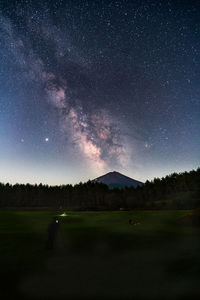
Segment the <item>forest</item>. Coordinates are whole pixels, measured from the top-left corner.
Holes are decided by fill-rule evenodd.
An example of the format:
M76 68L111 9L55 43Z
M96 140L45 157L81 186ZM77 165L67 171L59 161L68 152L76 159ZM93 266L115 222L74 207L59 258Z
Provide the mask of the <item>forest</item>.
M129 187L109 189L107 185L100 183L93 183L90 181L73 185L70 184L58 186L51 186L40 184L30 185L32 184L17 184L13 185L0 183L0 208L15 207L41 207L74 210L110 210L149 209L192 209L200 207L200 168L188 172L178 173L174 173L162 178L155 178L151 181L147 180L143 186L133 187Z

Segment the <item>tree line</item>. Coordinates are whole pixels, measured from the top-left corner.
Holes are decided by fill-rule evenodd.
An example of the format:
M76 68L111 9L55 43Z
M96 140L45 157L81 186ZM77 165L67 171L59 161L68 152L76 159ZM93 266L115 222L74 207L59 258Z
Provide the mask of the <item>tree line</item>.
M71 184L58 186L50 186L41 184L37 185L25 184L17 184L13 185L0 183L0 207L47 207L68 209L75 210L105 210L128 209L191 209L200 207L200 168L189 172L179 173L174 173L163 178L156 178L151 181L146 181L144 185L136 187L129 187L109 189L108 186L102 183L94 183L90 181L83 183L75 184L73 187Z

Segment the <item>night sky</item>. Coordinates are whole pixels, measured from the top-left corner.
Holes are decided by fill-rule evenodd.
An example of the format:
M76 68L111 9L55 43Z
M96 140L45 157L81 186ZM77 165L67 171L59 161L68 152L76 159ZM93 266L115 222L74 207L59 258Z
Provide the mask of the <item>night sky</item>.
M107 0L81 1L47 1L27 0L23 1L1 0L0 5L0 182L64 184L85 181L115 170L142 181L164 176L170 173L195 169L199 166L200 154L200 1L141 1L111 1Z

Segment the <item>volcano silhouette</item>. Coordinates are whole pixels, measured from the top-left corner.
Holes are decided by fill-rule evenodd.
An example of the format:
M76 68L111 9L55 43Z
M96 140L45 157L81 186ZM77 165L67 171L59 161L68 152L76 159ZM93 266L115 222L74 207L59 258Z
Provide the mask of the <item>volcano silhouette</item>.
M115 187L122 188L126 186L128 187L132 186L135 187L143 185L143 183L141 182L124 175L118 172L114 171L108 173L93 180L91 181L94 182L100 182L105 184L109 186L109 188L113 188Z

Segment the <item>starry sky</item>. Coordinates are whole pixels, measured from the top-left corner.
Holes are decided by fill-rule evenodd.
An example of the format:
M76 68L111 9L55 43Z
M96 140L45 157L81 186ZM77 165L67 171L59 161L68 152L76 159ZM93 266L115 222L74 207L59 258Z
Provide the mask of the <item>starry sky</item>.
M0 5L0 181L14 183L43 183L52 185L83 182L101 175L107 172L115 170L142 181L156 177L161 177L173 172L180 172L198 168L200 158L200 2L191 0L156 1L100 0L36 1L38 0L10 1L1 0Z

